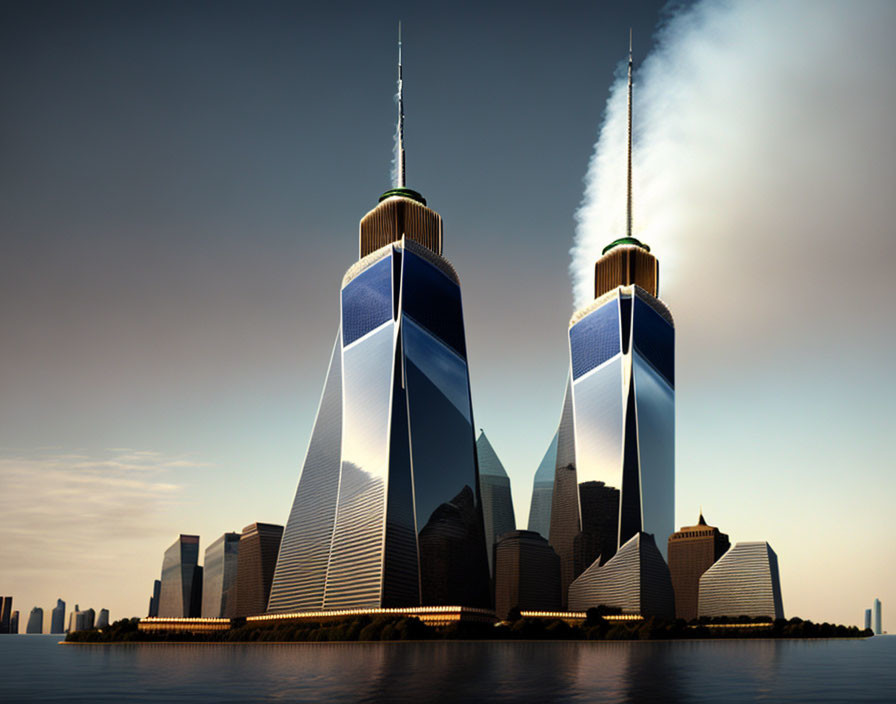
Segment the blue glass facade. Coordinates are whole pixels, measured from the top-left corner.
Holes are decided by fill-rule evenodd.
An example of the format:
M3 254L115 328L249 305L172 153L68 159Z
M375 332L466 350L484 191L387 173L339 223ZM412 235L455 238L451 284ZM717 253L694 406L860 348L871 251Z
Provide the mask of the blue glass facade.
M422 605L488 606L490 595L459 286L448 263L411 241L378 250L349 270L342 288L341 339L337 339L320 408L290 518L286 525L268 611L307 610Z

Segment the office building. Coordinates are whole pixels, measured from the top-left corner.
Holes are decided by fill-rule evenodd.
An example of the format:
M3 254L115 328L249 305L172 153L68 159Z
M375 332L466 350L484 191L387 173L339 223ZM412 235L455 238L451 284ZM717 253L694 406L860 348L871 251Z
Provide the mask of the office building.
M10 596L0 596L0 634L9 634L11 631L11 621L13 609L12 608L13 598Z
M43 631L43 609L35 606L31 611L26 626L26 634L41 634Z
M162 567L162 574L158 605L158 617L199 617L201 612L202 576L202 568L198 566L199 548L199 535L181 535L165 552Z
M51 615L50 633L55 634L61 634L65 632L65 611L66 605L64 601L60 599L57 599L57 604L53 609Z
M108 609L102 608L97 616L96 623L96 628L105 628L109 626L109 613Z
M547 450L535 473L528 520L528 530L538 533L547 540L550 534L551 508L557 453L558 434L555 433Z
M261 614L266 611L284 526L261 523L253 523L243 529L238 542L238 555L235 584L231 589L231 594L235 594L232 607L229 603L225 615L232 617L241 617Z
M11 616L10 621L9 634L19 634L19 610L13 610Z
M707 525L701 512L697 525L684 527L669 537L668 544L668 563L675 595L675 617L689 621L698 617L698 606L699 583L701 575L724 554L730 547L728 536L715 527Z
M594 300L573 314L569 326L570 371L559 434L549 541L561 557L563 587L598 558L605 564L619 547L642 531L655 536L658 550L665 556L668 536L674 531L674 323L669 309L658 297L659 264L647 245L632 236L631 158L631 52L629 57L628 170L627 234L607 245L595 265ZM564 453L564 432L570 436Z
M360 223L360 259L349 268L342 281L340 322L324 388L277 563L269 607L270 612L442 605L489 608L492 600L483 522L459 278L443 255L443 222L420 193L405 187L403 142L400 138L399 177Z
M882 611L880 599L875 598L873 605L873 631L875 635L880 635L883 633L882 628Z
M573 581L569 588L568 599L569 611L586 611L590 608L602 606L621 609L623 614L639 614L645 617L654 616L673 619L675 606L673 589L668 567L657 547L653 536L639 531L621 547L610 560L603 564L597 559Z
M73 612L71 612L69 622L68 633L84 630L88 630L94 628L95 620L95 613L94 609L90 608L82 611L77 603Z
M517 530L502 535L495 549L495 610L498 617L505 619L513 609L536 611L557 611L560 607L560 560L545 538L533 531Z
M221 618L231 610L231 603L235 598L235 590L237 575L237 563L240 539L240 534L233 532L223 534L206 549L203 570L203 590L201 615L207 618Z
M872 630L872 609L865 609L864 628L866 630Z
M479 477L486 545L491 573L494 578L494 552L498 539L505 533L515 530L516 526L511 493L510 480L501 462L484 432L480 431L476 444L479 468Z
M698 615L711 617L730 616L770 617L776 619L784 617L777 557L767 542L740 542L730 549L699 578Z
M153 588L153 592L150 599L148 610L148 617L157 617L158 615L159 602L161 590L161 580L154 580Z

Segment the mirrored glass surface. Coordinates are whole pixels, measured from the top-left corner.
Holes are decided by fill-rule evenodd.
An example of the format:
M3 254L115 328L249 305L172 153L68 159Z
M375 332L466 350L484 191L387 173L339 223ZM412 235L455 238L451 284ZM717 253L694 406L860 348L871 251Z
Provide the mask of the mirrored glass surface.
M619 321L619 308L618 299L614 298L609 301L577 322L569 330L570 351L573 379L577 379L621 352Z
M403 268L403 311L462 357L466 356L460 288L444 274L431 264L409 251L405 249Z
M392 318L392 258L387 256L372 265L349 282L342 290L342 333L346 347L383 323Z
M622 390L622 357L620 356L573 384L577 481L581 483L589 481L601 481L614 488L621 488L621 464L623 407Z

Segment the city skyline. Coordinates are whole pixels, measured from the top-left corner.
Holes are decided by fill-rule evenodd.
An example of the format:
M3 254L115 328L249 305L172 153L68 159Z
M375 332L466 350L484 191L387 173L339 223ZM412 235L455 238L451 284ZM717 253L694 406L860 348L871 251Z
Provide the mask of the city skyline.
M20 271L9 271L3 313L13 335L3 366L3 515L19 545L3 545L3 563L16 565L3 591L48 609L55 600L108 605L115 616L144 613L146 588L158 574L158 558L179 532L201 535L202 545L255 519L284 524L320 393L320 376L337 313L334 282L356 256L351 245L357 218L387 184L392 124L393 17L374 18L364 34L332 34L335 47L355 46L370 62L335 53L315 80L311 54L294 54L295 34L315 28L336 32L331 16L294 19L260 60L226 62L220 77L186 48L190 32L167 35L175 50L164 57L139 41L125 52L117 40L140 35L133 20L96 6L116 29L91 57L51 38L66 35L60 24L40 29L21 5L3 26L23 28L34 49L11 37L4 51L26 59L8 79L13 100L3 125L16 142L2 177L19 204L2 221ZM813 209L733 217L724 232L708 200L730 204L717 173L686 172L674 185L713 184L705 200L685 203L707 222L679 237L661 206L659 168L635 190L635 222L667 223L656 238L645 236L663 263L674 262L663 289L678 327L676 526L688 524L701 503L734 542L768 540L779 554L786 613L853 624L873 593L891 602L893 549L872 530L894 495L883 420L892 417L894 377L887 363L894 325L845 305L844 291L858 287L874 301L892 299L892 283L877 269L893 260L887 188L892 187L892 144L863 151L860 132L876 135L892 114L893 89L872 69L893 56L867 11L849 19L825 5L826 16L845 20L828 48L808 47L823 58L861 35L865 52L842 63L842 74L780 59L743 69L747 86L783 66L822 92L860 82L833 121L773 92L794 149L776 164L794 203ZM526 525L532 477L556 426L565 374L563 336L571 301L566 271L583 176L615 71L624 57L628 24L635 24L636 68L649 55L655 68L674 54L674 39L647 43L658 17L655 5L628 12L576 8L546 18L576 41L524 43L545 69L525 62L512 39L503 40L520 70L507 74L487 41L504 9L487 8L468 48L437 39L461 36L462 13L437 32L431 20L404 11L410 185L428 194L449 224L449 257L463 277L475 426L484 428L510 476L518 529ZM113 90L94 80L88 99L78 102L46 77L55 64L36 55L49 44L68 52L75 79L97 70ZM121 563L124 590L98 584L92 555L78 562L49 543L73 525L80 547ZM856 535L873 535L850 574L837 574L817 593L806 577L825 574L830 548L849 550ZM838 188L839 218L794 178L818 170ZM839 261L840 245L853 234L857 227L872 256L862 272ZM814 244L797 272L747 250L788 252L794 241ZM211 24L205 46L220 62L230 49L236 20ZM48 131L45 147L33 140L55 97L58 109L79 119ZM845 365L851 340L862 335L873 384ZM191 97L169 71L180 59L192 68L189 80L209 79L208 91ZM860 510L851 535L825 525L830 512L843 504ZM746 173L764 188L740 193L749 204L777 185L750 161ZM528 39L542 31L540 10L522 7L519 32ZM734 21L713 3L699 3L704 19L729 30ZM134 118L134 104L166 107L157 126ZM598 43L571 29L585 21L605 24ZM298 75L315 89L296 103L277 96L301 85ZM648 156L656 128L648 121L634 145ZM269 37L273 23L260 20L237 36ZM711 115L721 95L709 90L693 101ZM825 36L825 22L807 22L802 34L814 42ZM768 46L738 43L744 65ZM732 177L744 173L743 153L726 154ZM541 111L521 97L527 93L564 108ZM782 19L768 8L747 15L753 22ZM837 170L811 159L820 143ZM782 124L751 125L771 140ZM233 134L242 139L213 159L217 147ZM111 61L123 51L129 60L122 76ZM710 56L729 56L716 45L696 45ZM471 95L484 110L457 111ZM348 118L353 104L363 106L365 119ZM194 179L161 186L175 172ZM859 489L872 483L881 489L869 498ZM331 83L352 95L348 102L332 92ZM806 545L807 521L819 538ZM427 47L453 47L443 58ZM461 179L473 163L480 177ZM645 67L645 88L658 79ZM120 530L105 536L110 519Z

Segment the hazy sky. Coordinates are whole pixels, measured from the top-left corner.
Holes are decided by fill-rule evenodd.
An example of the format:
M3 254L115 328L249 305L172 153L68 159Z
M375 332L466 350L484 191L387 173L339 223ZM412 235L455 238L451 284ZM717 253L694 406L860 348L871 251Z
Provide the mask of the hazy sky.
M896 412L894 293L896 185L894 5L886 3L699 3L661 11L662 3L429 3L7 2L0 5L0 321L3 330L0 375L0 588L25 615L35 603L48 612L58 597L123 616L143 614L164 550L181 533L199 533L203 549L222 533L258 521L284 523L288 514L335 336L341 275L357 258L357 222L388 186L394 125L395 29L404 21L408 186L421 191L446 220L446 253L462 280L475 416L511 475L518 523L525 528L533 473L556 427L566 375L568 318L599 248L622 233L624 215L620 74L632 25L635 39L635 230L661 260L660 293L677 319L677 525L693 524L699 509L734 540L768 540L779 555L786 614L855 624L875 596L896 605L893 500L896 493L890 435Z

